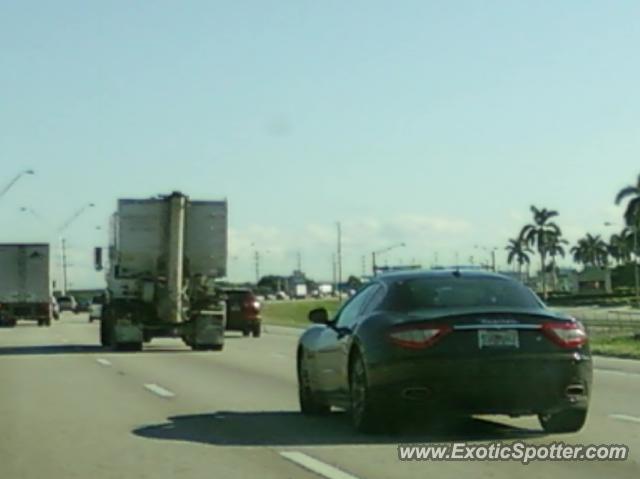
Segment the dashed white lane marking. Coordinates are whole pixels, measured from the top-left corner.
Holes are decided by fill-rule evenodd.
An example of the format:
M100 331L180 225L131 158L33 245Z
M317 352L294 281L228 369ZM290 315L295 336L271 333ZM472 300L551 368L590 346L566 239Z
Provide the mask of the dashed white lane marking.
M102 358L98 358L97 357L96 362L104 366L109 367L111 366L111 362L109 360Z
M286 459L297 464L302 467L310 471L329 479L358 479L357 477L316 459L303 453L295 451L284 451L279 454Z
M638 417L622 414L610 414L609 416L610 418L622 421L632 422L640 424L640 417Z
M172 392L156 384L150 383L152 384L144 384L144 387L151 392L161 397L166 398L170 398L175 396L176 395Z

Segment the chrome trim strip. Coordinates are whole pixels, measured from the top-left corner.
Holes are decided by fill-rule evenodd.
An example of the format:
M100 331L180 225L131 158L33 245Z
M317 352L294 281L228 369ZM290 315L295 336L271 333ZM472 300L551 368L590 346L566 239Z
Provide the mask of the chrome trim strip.
M533 330L537 330L543 327L539 324L465 324L463 325L456 325L452 328L455 330L467 330L490 329L510 329Z

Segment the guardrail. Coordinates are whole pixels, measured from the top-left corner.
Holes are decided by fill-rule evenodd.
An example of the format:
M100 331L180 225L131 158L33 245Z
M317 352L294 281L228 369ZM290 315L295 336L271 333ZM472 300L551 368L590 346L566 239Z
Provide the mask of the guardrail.
M606 311L595 311L591 312L587 311L573 315L578 319L586 326L590 335L619 335L640 333L640 311L618 310L610 310Z

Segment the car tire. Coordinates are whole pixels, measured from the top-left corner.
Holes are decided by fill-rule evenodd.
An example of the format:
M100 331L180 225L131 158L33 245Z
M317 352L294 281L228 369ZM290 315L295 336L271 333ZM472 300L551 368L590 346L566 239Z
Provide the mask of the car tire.
M551 414L542 414L538 415L539 421L545 432L550 433L570 433L579 431L585 424L587 416L587 409L571 408L573 409L567 409Z
M252 327L252 334L254 338L257 338L261 336L261 325L259 322Z
M242 332L243 337L247 337L251 334L251 330L248 328L244 328Z
M365 366L364 361L360 353L357 352L352 355L349 368L350 404L350 413L353 427L359 432L366 433L377 433L390 432L394 423L388 412L382 411L379 404L372 398Z
M302 353L300 353L298 359L298 384L300 411L305 415L327 415L330 411L330 406L320 401L316 396L311 388L309 383L308 370Z
M110 344L110 324L111 322L106 314L104 318L100 325L100 342L103 347L108 347Z

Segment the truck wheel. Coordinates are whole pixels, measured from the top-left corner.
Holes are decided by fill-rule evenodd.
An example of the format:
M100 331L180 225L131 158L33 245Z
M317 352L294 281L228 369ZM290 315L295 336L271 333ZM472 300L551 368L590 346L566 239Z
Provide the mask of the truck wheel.
M261 336L261 325L262 324L258 323L254 325L252 329L252 333L254 338L257 338Z
M50 327L51 325L51 318L47 318L44 322L45 326Z
M109 334L108 325L109 327L109 321L105 320L100 322L100 341L101 345L105 347L109 346L110 341Z
M38 327L41 327L45 325L44 320L40 319L36 321L38 322L37 323Z
M244 328L246 329L243 329L242 333L244 337L248 337L250 335L251 331L249 328Z

